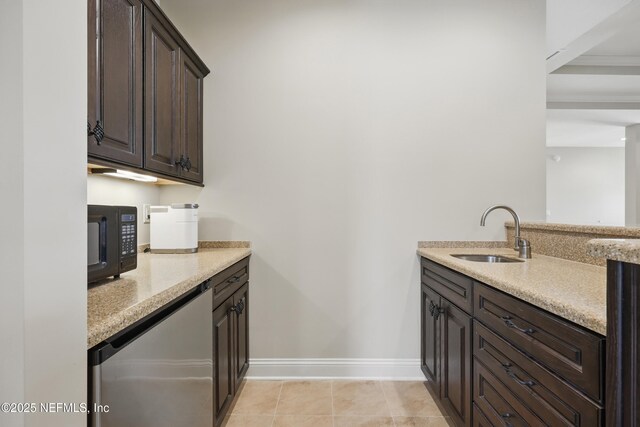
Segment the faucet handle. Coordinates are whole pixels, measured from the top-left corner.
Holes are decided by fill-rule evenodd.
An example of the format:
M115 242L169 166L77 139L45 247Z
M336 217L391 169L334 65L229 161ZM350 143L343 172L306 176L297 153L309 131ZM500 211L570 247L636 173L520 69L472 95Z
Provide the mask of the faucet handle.
M530 259L531 257L531 247L530 242L526 239L520 238L518 244L519 242L519 249L518 247L519 253L519 258Z

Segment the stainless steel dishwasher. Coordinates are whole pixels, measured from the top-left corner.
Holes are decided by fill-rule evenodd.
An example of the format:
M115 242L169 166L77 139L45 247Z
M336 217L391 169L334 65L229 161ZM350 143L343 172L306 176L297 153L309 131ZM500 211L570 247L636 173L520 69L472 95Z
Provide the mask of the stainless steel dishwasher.
M212 293L208 280L192 291L165 306L92 349L89 354L90 374L90 423L92 427L173 427L177 426L212 427L213 421L212 305ZM95 404L106 410L108 405L108 412L94 412Z

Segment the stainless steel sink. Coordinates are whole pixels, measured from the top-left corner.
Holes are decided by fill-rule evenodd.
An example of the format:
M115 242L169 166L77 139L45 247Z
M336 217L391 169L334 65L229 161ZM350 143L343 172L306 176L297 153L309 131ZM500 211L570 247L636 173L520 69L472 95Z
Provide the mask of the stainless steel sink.
M510 263L525 262L522 260L499 255L479 254L452 254L451 256L461 259L469 261L477 262L496 263Z

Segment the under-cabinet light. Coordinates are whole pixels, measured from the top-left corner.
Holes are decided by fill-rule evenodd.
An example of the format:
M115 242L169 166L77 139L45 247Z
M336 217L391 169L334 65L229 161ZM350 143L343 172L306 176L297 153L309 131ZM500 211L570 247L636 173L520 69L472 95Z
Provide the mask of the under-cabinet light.
M99 174L125 179L133 180L143 182L157 182L158 178L129 171L125 170L121 170L110 168L92 168L91 171L92 174Z

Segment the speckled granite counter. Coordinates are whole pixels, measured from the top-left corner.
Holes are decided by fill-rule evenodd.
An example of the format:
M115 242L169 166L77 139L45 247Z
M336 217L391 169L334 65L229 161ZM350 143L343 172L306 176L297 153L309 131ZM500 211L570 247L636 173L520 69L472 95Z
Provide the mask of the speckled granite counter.
M588 241L587 245L589 254L594 257L610 259L629 263L640 264L640 239L596 239Z
M138 254L138 269L122 274L120 279L103 280L91 286L88 291L88 348L92 347L190 290L205 280L250 255L252 251L248 248L225 248L223 249L201 249L197 254Z
M600 334L606 335L606 268L533 253L533 258L521 263L494 264L461 260L449 255L454 254L498 254L517 258L517 253L511 249L489 248L419 248L417 252L422 256L530 303Z

